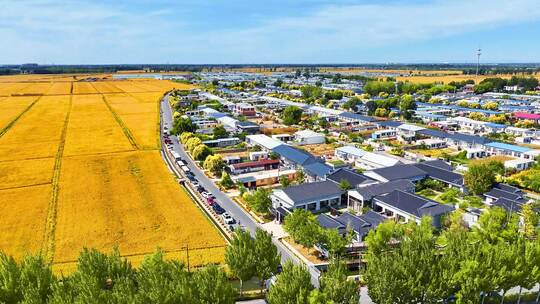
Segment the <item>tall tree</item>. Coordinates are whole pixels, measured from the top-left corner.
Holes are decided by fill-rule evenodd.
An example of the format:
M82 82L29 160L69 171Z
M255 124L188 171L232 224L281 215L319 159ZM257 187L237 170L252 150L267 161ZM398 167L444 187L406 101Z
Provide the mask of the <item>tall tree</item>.
M293 212L285 217L285 221L284 228L294 240L294 241L308 249L320 241L321 237L321 228L318 223L314 215L307 211L303 209L295 209Z
M242 294L243 288L243 282L253 277L256 272L256 258L254 254L255 250L255 242L248 232L242 229L237 229L230 244L226 249L225 260L231 271L240 281L240 294Z
M229 134L226 130L224 126L220 125L213 129L213 138L215 139L226 138L230 135Z
M215 175L219 175L220 171L221 173L225 166L225 163L221 155L217 154L215 155L211 155L206 158L203 164L203 168L211 172Z
M326 272L322 274L320 281L320 290L322 297L324 303L359 304L360 293L359 295L359 286L355 281L346 279L348 278L346 264L338 259L332 259L331 263L329 264Z
M145 257L137 273L137 287L138 291L136 297L139 303L162 303L166 304L181 303L190 303L196 298L193 293L194 287L190 276L188 272L181 263L174 261L169 261L165 260L162 251L158 251Z
M304 265L295 265L288 261L283 267L283 271L277 278L276 282L270 289L267 299L270 304L281 304L286 303L303 304L307 304L309 299L309 295L313 288L310 275Z
M470 165L467 171L464 176L464 182L470 192L474 194L479 195L484 193L488 191L492 186L495 181L495 176L494 172L490 170L490 167L481 164L479 165Z
M278 253L277 248L272 242L272 238L270 234L263 230L257 227L255 239L256 275L260 280L261 284L261 288L264 284L265 280L269 279L276 271L280 263L281 255Z
M259 188L251 192L246 192L243 196L244 200L246 201L250 208L251 208L257 212L262 213L269 213L270 209L272 205L272 201L270 197L271 192L267 189L263 188Z
M195 302L203 304L231 304L235 302L235 293L233 288L227 278L226 274L215 265L211 265L195 273L194 277L195 285L196 300ZM191 303L181 301L176 303Z
M173 122L173 126L172 131L171 129L172 134L178 135L183 133L186 132L194 132L197 128L197 127L189 118L180 116L180 117L175 118Z
M287 106L283 111L281 115L282 120L285 125L294 125L299 123L303 112L302 109L299 108L295 106Z
M207 157L208 156L212 154L212 150L207 146L205 144L201 144L194 147L191 153L192 153L193 158L200 161L204 161Z

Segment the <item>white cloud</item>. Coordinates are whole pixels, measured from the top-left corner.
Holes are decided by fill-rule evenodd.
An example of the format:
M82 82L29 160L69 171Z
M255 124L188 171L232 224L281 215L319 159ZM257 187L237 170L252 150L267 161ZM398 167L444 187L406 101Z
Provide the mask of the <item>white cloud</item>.
M35 0L5 1L0 0L0 38L5 46L0 49L0 62L9 63L37 61L45 63L135 63L139 62L172 63L214 63L299 62L343 62L344 56L350 61L362 61L354 55L359 52L374 52L397 45L410 45L436 38L452 39L454 35L489 29L495 30L503 26L540 19L540 7L537 0L444 0L407 3L403 1L380 4L356 4L346 0L342 5L319 3L305 11L303 15L275 18L258 14L255 20L245 24L258 24L254 26L238 25L233 28L222 26L231 18L248 18L244 15L233 16L224 15L218 20L203 20L209 24L216 25L214 29L201 29L189 22L189 12L168 4L154 5L146 3L147 9L121 2L100 3L87 0L73 1Z
M433 38L444 37L475 31L493 28L515 23L538 20L540 16L540 7L537 0L517 0L513 1L497 0L451 0L417 4L395 3L391 4L328 6L306 17L293 17L271 20L257 27L236 31L218 32L213 34L212 39L216 45L220 45L232 55L236 53L243 54L250 52L277 54L269 57L275 60L281 57L293 56L299 59L304 55L309 57L310 52L320 53L346 49L372 49L410 41L414 42Z

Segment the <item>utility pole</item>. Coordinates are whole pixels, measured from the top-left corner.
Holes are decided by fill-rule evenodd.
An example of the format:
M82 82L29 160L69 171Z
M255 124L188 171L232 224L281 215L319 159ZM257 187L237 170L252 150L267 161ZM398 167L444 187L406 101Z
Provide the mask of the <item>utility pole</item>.
M478 77L479 73L479 66L481 53L481 49L479 47L477 50L477 61L476 74L476 78Z

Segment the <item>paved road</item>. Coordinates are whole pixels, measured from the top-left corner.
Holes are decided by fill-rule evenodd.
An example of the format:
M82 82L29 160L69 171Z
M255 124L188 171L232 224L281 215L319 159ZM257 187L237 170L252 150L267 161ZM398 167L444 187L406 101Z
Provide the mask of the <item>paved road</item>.
M209 179L195 164L189 157L179 143L177 138L170 136L173 143L173 148L181 157L187 161L188 168L193 172L199 183L202 186L213 194L221 206L247 230L254 236L257 227L262 228L253 218L226 195L215 186L214 182ZM168 99L168 95L161 100L161 122L171 128L173 119L171 108L167 100ZM302 262L295 255L278 240L274 239L274 243L277 247L282 259L282 263L286 261L290 260L297 264ZM314 266L308 266L308 269L311 275L312 282L317 288L319 285L319 272Z

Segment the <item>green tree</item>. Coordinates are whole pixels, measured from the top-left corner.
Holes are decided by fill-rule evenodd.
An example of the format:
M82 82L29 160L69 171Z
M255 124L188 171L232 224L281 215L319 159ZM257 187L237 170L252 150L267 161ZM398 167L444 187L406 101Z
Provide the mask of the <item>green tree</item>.
M278 253L277 248L272 242L272 236L264 230L257 228L256 232L255 241L255 252L254 252L256 260L255 265L255 272L261 283L261 287L263 287L265 280L269 279L276 271L280 263L281 255Z
M419 225L413 222L404 225L394 224L386 224L382 230L378 229L374 232L370 232L366 241L368 245L368 252L366 256L366 265L365 278L367 283L370 297L377 303L434 303L436 296L431 292L432 278L438 274L432 273L432 265L436 262L435 247L435 241L430 217L424 217ZM391 240L395 240L398 245L394 246L389 245Z
M318 223L315 216L308 211L303 209L295 209L292 213L286 216L285 219L284 228L294 240L294 241L308 249L312 247L321 240L321 228Z
M337 258L343 254L347 246L351 243L353 235L351 230L345 236L341 235L337 229L321 229L321 237L322 241L321 246L329 252L330 258Z
M374 116L381 117L387 117L389 113L389 111L387 109L383 108L377 108L374 113Z
M539 215L534 210L532 206L532 204L524 204L522 207L521 213L523 217L523 228L522 226L523 234L528 238L533 239L537 237L539 220Z
M191 153L192 153L193 158L199 161L204 161L207 157L208 156L212 154L212 152L210 148L204 144L200 144L200 145L194 147Z
M194 286L188 272L184 267L184 265L176 261L169 261L164 259L163 251L158 251L145 257L137 273L137 287L138 291L136 297L139 303L190 303L196 298L193 293Z
M171 133L175 135L178 135L185 132L194 132L198 128L197 127L189 118L180 116L180 117L175 118L173 122L173 128L171 129Z
M412 118L413 114L416 109L416 103L411 95L407 94L406 94L401 97L401 100L399 106L400 111L402 118L408 120Z
M300 89L302 93L302 98L308 100L313 100L321 97L323 93L323 91L321 87L310 85L305 85L300 88Z
M313 289L310 275L304 265L295 265L288 261L283 267L283 271L277 278L275 283L270 290L267 297L269 304L281 304L285 303L304 304L308 303L310 293Z
M293 106L287 106L283 111L281 115L281 119L282 119L284 124L287 125L294 125L299 123L303 112L299 107Z
M21 301L23 297L22 295L20 283L20 270L14 258L5 254L2 252L0 252L0 302L5 303L17 303Z
M235 292L225 273L219 269L216 265L206 266L203 270L197 271L194 276L195 285L196 303L207 304L231 304L235 302ZM191 303L189 302L181 301L173 303ZM157 304L162 302L153 302Z
M203 164L203 168L211 172L215 175L218 175L224 169L225 165L225 163L221 155L217 154L215 155L211 155L207 157L206 158Z
M478 195L482 194L488 191L492 186L495 181L495 173L489 169L491 167L481 164L477 165L470 165L467 171L464 176L464 182L467 187L471 193Z
M248 206L257 212L262 213L269 213L272 203L270 196L270 190L263 188L258 188L258 189L249 193L245 193L243 196L244 200L247 202Z
M179 137L181 143L184 144L191 138L193 138L195 135L193 133L189 132L183 132L185 133L181 133Z
M301 184L305 182L305 173L301 170L297 170L295 176L295 181L294 179L295 184Z
M224 187L226 189L231 189L234 185L234 183L229 174L224 170L223 170L221 174L221 178L220 185Z
M341 179L339 185L339 187L342 191L346 191L352 189L352 187L349 181L345 179Z
M280 175L280 183L282 187L288 187L290 185L290 181L288 177L286 175L282 175L281 177Z
M196 137L192 137L187 140L184 145L186 150L191 153L192 153L193 149L198 146L202 144L202 142L200 138Z
M213 129L213 138L216 139L225 138L229 137L229 133L226 130L224 126L220 125Z
M322 303L331 303L354 304L359 303L359 286L355 281L346 279L348 278L346 264L340 260L334 259L330 263L326 272L322 274L320 281L320 292L324 301L319 302Z
M242 229L236 230L232 240L225 253L225 261L231 271L240 281L240 294L242 294L243 288L243 282L253 277L256 273L256 258L254 254L255 250L255 242L248 232Z
M349 110L355 110L357 106L361 104L362 103L360 99L361 98L355 97L351 97L353 98L349 98L342 106L344 109Z

